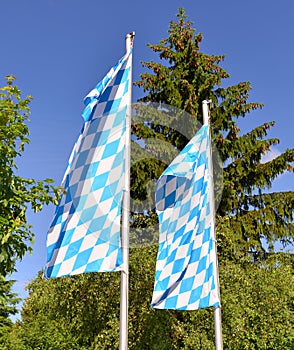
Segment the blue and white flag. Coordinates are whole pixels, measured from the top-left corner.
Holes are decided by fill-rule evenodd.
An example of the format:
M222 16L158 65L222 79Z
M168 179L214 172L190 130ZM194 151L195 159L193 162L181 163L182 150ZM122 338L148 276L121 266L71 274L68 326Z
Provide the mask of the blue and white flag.
M208 126L204 125L196 134L159 178L156 189L156 207L159 219L159 226L160 232L155 281L152 302L152 307L162 309L193 310L207 307L220 305L219 293L216 287L216 246L214 236L214 228L212 224L213 213L209 190L209 183L210 179L209 166L210 139Z
M126 55L110 70L106 76L85 98L86 107L83 113L84 125L77 141L72 151L62 184L66 191L62 197L56 209L55 215L47 236L47 262L45 272L46 277L56 277L91 272L97 272L118 271L123 269L120 232L121 209L124 184L124 165L126 113L129 102L131 52Z

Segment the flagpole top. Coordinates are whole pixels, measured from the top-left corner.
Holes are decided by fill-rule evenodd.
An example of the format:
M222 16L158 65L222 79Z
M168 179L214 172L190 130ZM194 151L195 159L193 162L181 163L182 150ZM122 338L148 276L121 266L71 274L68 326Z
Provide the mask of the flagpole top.
M126 49L127 53L133 46L133 43L135 35L135 34L134 30L133 32L131 32L125 35L127 36L125 38L126 42Z
M135 32L133 32L135 31L131 32L127 34L126 33L126 38L133 38L135 36Z

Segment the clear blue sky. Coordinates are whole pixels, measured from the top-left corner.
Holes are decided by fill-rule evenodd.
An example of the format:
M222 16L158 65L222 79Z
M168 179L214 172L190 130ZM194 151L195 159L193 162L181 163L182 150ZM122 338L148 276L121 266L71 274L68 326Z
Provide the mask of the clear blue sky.
M14 74L17 78L17 82L23 93L35 96L31 106L31 141L18 165L22 176L43 179L49 177L55 179L56 185L60 184L70 152L82 125L83 98L125 52L125 33L136 31L134 50L134 80L138 79L142 69L139 61L154 59L152 51L146 47L146 43L155 43L168 36L167 32L170 20L174 19L179 7L183 7L197 30L203 33L204 39L200 50L210 54L226 54L226 59L223 65L231 75L228 84L234 84L243 81L251 81L253 88L250 100L265 103L264 111L251 114L242 123L243 128L248 129L274 119L276 124L269 136L281 138L281 144L273 150L276 154L294 146L293 138L294 120L293 110L294 50L294 2L290 0L271 1L267 0L256 0L238 1L234 0L180 1L173 0L167 1L150 0L145 2L132 0L119 1L77 0L15 0L1 2L0 21L1 25L0 84L4 84L6 74ZM18 281L14 289L25 297L24 287L43 268L46 258L45 240L47 231L53 217L54 207L49 205L42 213L28 216L36 234L33 256L26 256L17 266L19 272L12 276ZM274 186L274 190L294 190L294 174L286 174L278 178ZM143 93L139 90L134 90L133 102Z

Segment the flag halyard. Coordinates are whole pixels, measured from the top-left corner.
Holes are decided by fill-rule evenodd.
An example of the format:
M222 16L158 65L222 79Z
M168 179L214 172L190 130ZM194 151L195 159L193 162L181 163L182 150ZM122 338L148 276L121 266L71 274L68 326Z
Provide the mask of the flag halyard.
M66 191L62 197L56 209L55 215L47 236L47 262L45 272L46 277L56 277L91 272L121 271L123 265L121 247L120 229L122 198L124 183L125 119L130 93L129 88L131 53L130 51L110 70L106 76L85 98L86 107L83 113L84 125L71 154L62 184Z
M219 293L216 287L216 245L214 235L214 228L212 224L213 206L209 193L209 162L210 142L208 125L204 125L165 171L157 182L156 195L156 207L159 219L159 225L160 231L155 280L152 302L152 307L162 309L193 310L207 307L220 305Z

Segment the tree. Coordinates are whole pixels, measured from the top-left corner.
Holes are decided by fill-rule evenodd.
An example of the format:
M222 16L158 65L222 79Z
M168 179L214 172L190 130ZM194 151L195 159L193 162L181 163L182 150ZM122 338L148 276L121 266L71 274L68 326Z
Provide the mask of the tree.
M34 349L38 347L46 349L94 349L96 344L101 349L116 348L118 343L119 305L119 274L98 274L92 273L69 277L46 280L42 279L42 272L38 277L28 285L29 294L22 311L22 322L16 325L5 343L10 350L17 349L13 344L15 339L26 346L25 349ZM53 329L58 329L57 333Z
M52 180L48 179L41 181L21 177L17 173L16 158L22 156L25 145L29 143L29 129L27 125L29 118L30 111L29 104L31 100L31 96L24 98L21 97L21 91L13 84L15 79L13 76L7 76L7 85L0 88L0 176L1 180L0 189L0 242L1 246L0 253L0 275L5 276L15 270L15 263L17 259L21 259L27 251L32 251L31 245L34 237L31 226L27 221L27 213L29 205L34 212L40 211L44 204L55 203L57 202L60 189L52 186Z
M294 227L293 222L294 192L267 193L274 179L285 171L293 171L294 149L288 149L278 157L266 163L261 162L263 155L270 151L271 146L280 142L277 138L266 138L268 131L274 122L265 123L242 135L237 123L238 119L247 116L251 111L262 108L263 104L248 101L251 86L249 82L241 82L233 86L221 87L222 81L230 76L220 65L225 56L208 55L200 51L201 33L196 34L191 22L186 20L185 10L179 9L178 22L170 22L169 37L156 44L147 45L165 62L142 62L143 66L148 68L149 72L141 74L141 80L135 83L147 93L140 101L145 103L156 102L160 105L170 105L186 112L202 123L202 100L212 100L211 117L212 139L224 164L223 175L223 188L221 201L217 209L219 240L219 254L228 254L228 242L232 254L231 258L237 259L251 251L256 256L265 254L263 239L268 243L272 252L274 242L279 241L285 244L293 242ZM150 148L150 134L153 139L163 139L180 151L188 141L176 131L165 127L155 120L150 123L134 124L133 132L139 140L145 140L144 145L146 149ZM150 166L152 170L150 177L153 181L161 166L156 158ZM138 183L143 176L140 172L133 175L133 187L138 188ZM143 212L139 221L150 220L150 216ZM142 191L132 191L134 197L142 195ZM225 221L226 235L222 234L222 225ZM184 123L183 115L180 115L181 123ZM139 166L133 170L138 171ZM225 244L220 240L225 239Z
M11 291L12 286L15 281L11 280L7 281L3 276L0 276L0 344L4 343L4 339L7 333L11 330L13 323L9 317L10 315L14 315L18 312L17 308L17 304L22 300L16 294Z

